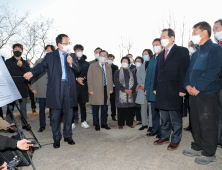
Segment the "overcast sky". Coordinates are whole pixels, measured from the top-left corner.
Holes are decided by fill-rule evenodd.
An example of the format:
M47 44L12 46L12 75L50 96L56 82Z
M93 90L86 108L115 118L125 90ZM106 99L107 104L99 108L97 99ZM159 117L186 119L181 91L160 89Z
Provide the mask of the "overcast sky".
M47 18L54 18L55 21L54 28L50 33L50 38L54 41L56 36L59 34L64 33L68 35L73 45L77 44L81 44L85 47L84 54L89 58L86 60L90 60L94 59L94 50L96 47L100 47L115 55L117 59L116 59L115 63L119 65L120 52L119 45L121 42L121 36L131 40L133 43L133 47L130 53L132 53L134 57L141 56L142 51L147 48L152 49L152 42L154 38L160 37L160 30L162 30L164 26L163 21L169 16L169 12L175 15L174 17L176 21L176 44L181 45L180 37L183 19L185 16L186 36L187 42L188 42L191 32L189 32L188 27L192 32L192 26L198 22L202 21L206 21L213 26L213 23L220 18L222 18L221 9L222 4L221 0L201 1L203 0L188 0L184 1L176 0L153 0L114 0L110 1L104 0L19 0L1 0L0 5L7 4L12 9L17 9L20 15L27 11L30 11L30 18L33 19L41 15ZM183 46L187 46L186 42Z

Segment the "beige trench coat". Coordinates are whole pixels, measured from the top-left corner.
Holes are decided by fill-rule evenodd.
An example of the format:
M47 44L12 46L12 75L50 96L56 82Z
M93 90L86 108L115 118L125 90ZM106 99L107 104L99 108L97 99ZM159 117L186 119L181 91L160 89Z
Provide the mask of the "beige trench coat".
M104 80L103 71L100 65L99 66L99 62L97 62L92 64L91 64L88 71L87 76L88 90L89 92L93 91L95 93L92 95L89 94L89 104L94 105L104 105ZM107 87L107 105L109 105L110 99L110 91L113 91L112 72L112 71L111 67L107 64L106 63L105 69L106 73Z
M2 117L0 117L0 129L5 129L6 131L7 127L6 127L9 123L8 122L2 119Z

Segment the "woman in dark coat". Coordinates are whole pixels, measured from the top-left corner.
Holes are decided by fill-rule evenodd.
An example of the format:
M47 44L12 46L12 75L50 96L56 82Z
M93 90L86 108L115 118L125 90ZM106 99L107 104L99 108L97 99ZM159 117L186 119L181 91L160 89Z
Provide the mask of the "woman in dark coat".
M118 70L116 71L114 77L114 81L116 89L116 105L118 112L118 121L119 129L123 129L123 127L125 124L125 119L126 121L126 125L127 125L132 128L134 128L133 123L133 107L135 107L135 96L136 98L135 92L137 84L135 73L130 70L129 67L130 61L128 57L124 57L121 59L122 67Z

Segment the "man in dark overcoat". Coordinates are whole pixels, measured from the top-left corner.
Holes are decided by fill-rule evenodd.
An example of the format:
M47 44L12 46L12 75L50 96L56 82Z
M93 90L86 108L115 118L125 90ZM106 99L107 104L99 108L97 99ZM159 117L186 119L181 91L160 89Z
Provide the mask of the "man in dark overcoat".
M153 89L156 96L156 108L160 109L161 113L162 121L162 135L160 139L154 142L155 145L160 145L164 143L169 142L170 134L171 136L171 142L167 149L169 150L173 150L177 149L181 140L182 134L182 116L183 98L186 94L185 90L183 86L185 77L189 64L189 52L187 48L181 47L174 44L175 38L175 33L171 28L162 30L161 39L161 44L165 49L159 54L158 62L157 63L155 76ZM172 130L173 128L173 133L171 135Z

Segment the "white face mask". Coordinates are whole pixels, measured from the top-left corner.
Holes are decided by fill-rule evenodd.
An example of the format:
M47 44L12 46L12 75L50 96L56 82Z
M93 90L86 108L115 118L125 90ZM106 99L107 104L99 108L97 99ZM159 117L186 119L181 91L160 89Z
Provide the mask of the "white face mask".
M135 65L137 68L141 66L141 63L140 62L136 62Z
M169 44L169 39L161 39L161 44L164 48L165 47Z
M97 54L95 54L95 58L99 60L99 53Z
M154 53L156 54L162 50L161 47L162 46L154 46L153 49Z
M113 60L108 60L107 63L111 65L113 62Z
M134 62L133 61L133 59L132 58L128 58L130 59L130 63Z
M77 54L75 54L79 57L82 57L83 53L81 52L77 52Z
M200 35L202 34L203 32L199 35L193 36L191 36L191 41L195 44L193 45L198 45L200 43L201 39Z
M124 63L124 62L121 64L123 68L127 68L128 67L128 63Z
M222 40L222 31L220 32L216 32L214 35L217 40Z
M192 54L197 50L193 47L189 47L188 49L190 54Z
M60 47L60 49L66 53L68 53L72 50L69 49L71 49L71 45L64 46L60 44L62 46L62 50Z
M99 58L99 62L104 64L106 62L106 58L101 56Z

